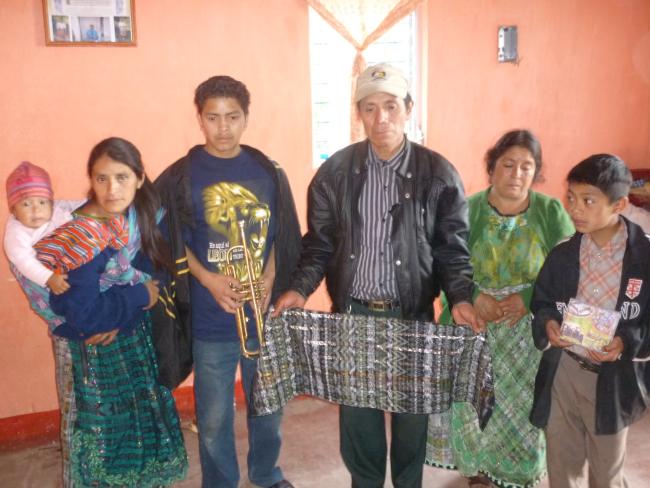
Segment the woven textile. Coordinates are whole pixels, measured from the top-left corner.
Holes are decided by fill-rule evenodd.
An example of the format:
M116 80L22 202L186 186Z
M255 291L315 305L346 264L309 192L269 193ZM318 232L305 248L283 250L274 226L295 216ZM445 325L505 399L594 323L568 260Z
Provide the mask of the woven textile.
M253 411L259 414L269 414L279 409L295 396L304 394L345 405L371 408L400 413L429 414L447 411L453 402L470 402L477 411L482 426L489 418L493 403L492 375L489 350L484 338L463 327L437 325L432 323L391 318L344 314L331 314L292 309L283 313L280 317L268 320L265 326L265 344L260 355L253 397Z
M133 204L131 205L126 214L126 226L125 230L128 234L128 241L123 247L119 248L117 252L109 261L106 266L104 271L100 277L100 290L104 291L114 285L128 284L133 285L146 282L147 280L152 279L150 275L132 266L131 263L141 248L141 236L137 221L137 213ZM156 215L156 222L159 222L164 214L164 209L159 209Z
M70 472L70 447L72 443L73 428L76 415L72 367L72 359L68 340L64 338L53 335L51 336L54 354L55 366L55 375L57 392L60 414L60 435L62 466L63 484L63 488L74 488L74 484Z
M65 273L91 261L108 246L117 250L123 248L129 241L128 222L123 215L107 220L102 220L79 215L73 220L58 227L54 233L43 238L33 246L37 253L38 259L48 268L58 273Z
M184 478L187 471L187 461L183 438L173 396L169 390L156 382L157 371L150 331L150 319L147 315L131 334L119 334L110 345L102 346L86 345L82 342L69 341L73 364L74 394L76 409L70 454L70 474L75 487L133 487L141 488L167 486Z
M54 331L56 327L64 323L65 319L52 311L49 306L49 289L40 286L23 276L13 264L9 262L10 268L28 299L31 308L38 315L48 324L50 331Z

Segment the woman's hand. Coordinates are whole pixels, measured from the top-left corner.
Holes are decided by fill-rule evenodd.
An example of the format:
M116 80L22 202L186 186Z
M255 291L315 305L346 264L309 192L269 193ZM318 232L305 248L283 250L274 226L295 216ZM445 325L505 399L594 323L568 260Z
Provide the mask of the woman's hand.
M573 345L572 343L567 341L560 338L561 335L560 330L560 324L555 320L549 320L546 324L546 331L549 341L552 346L560 348L564 348L569 347Z
M47 281L46 285L50 290L50 291L56 295L62 294L67 291L70 287L67 281L68 274L61 274L63 275L53 273Z
M92 336L84 341L86 345L102 345L106 346L113 342L116 336L119 332L119 329L115 329L108 332L103 333L99 333Z
M479 293L479 294L474 301L474 307L480 319L485 322L496 322L503 319L503 312L499 302L493 297L484 293Z
M518 293L512 293L498 303L504 316L498 322L512 328L524 317L529 313L520 294Z
M601 352L590 350L587 351L590 358L595 361L600 362L610 362L617 361L620 357L624 349L624 344L621 338L616 335L609 344L603 348L603 352Z
M147 306L142 309L147 310L152 308L156 303L159 297L158 280L149 280L144 283L149 295L149 302Z

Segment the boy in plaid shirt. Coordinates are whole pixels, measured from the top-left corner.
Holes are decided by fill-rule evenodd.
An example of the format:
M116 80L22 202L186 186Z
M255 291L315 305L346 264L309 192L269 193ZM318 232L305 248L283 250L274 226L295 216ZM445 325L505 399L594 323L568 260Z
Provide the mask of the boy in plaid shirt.
M567 208L577 231L572 237L557 245L548 256L538 276L531 305L534 316L532 327L536 346L544 352L536 378L534 401L530 419L535 426L545 429L550 487L579 487L587 464L589 488L627 486L623 473L628 426L640 417L645 410L646 388L644 382L650 325L650 267L646 264L650 253L650 241L641 228L620 215L628 203L628 194L632 178L629 170L619 157L606 154L592 155L574 167L568 174ZM619 311L621 315L613 340L600 352L582 349L562 339L560 333L563 313L571 298L602 308Z

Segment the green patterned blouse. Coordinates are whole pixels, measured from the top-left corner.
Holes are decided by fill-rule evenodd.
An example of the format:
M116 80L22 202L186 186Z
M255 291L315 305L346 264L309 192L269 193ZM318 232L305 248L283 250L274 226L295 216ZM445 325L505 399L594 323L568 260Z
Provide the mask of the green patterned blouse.
M480 290L492 295L504 295L517 291L521 293L528 308L534 282L547 254L559 241L575 232L573 224L560 202L556 199L533 191L529 193L529 207L523 212L514 216L502 216L488 202L489 189L468 197L470 229L469 246L474 273L474 280Z

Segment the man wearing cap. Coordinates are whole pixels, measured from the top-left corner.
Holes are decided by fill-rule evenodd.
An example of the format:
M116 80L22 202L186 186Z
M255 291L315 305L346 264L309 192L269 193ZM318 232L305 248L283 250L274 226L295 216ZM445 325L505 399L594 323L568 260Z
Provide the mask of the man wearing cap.
M303 238L300 263L293 275L290 289L276 301L276 315L286 308L303 307L324 276L335 312L424 320L433 320L433 302L442 288L453 307L452 314L457 323L470 325L477 331L480 327L471 304L473 287L469 252L466 243L468 232L467 209L462 182L454 167L438 153L408 140L403 130L413 107L406 77L397 69L385 63L367 68L358 78L354 99L368 139L340 150L323 163L310 184L308 196L308 232ZM382 487L385 479L387 446L383 411L341 405L340 410L340 448L342 457L351 474L353 487ZM392 413L391 475L394 487L421 487L427 439L427 415Z

